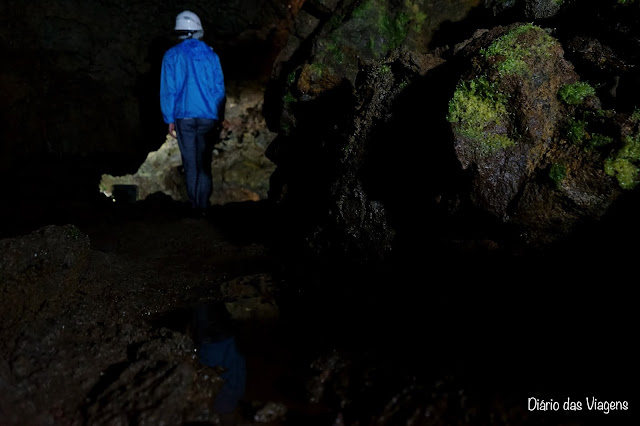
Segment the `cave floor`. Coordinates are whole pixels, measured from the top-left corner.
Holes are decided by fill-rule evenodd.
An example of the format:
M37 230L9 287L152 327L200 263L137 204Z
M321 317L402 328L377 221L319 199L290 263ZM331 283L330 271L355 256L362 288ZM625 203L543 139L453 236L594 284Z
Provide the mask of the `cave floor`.
M237 342L247 361L247 389L238 407L238 424L297 425L378 424L554 424L627 424L638 400L629 390L636 382L637 365L628 334L638 330L628 322L629 313L608 304L607 282L590 291L585 281L560 291L566 271L533 272L530 262L473 255L407 259L408 263L385 273L356 271L345 272L323 267L288 274L271 243L279 237L270 230L270 210L259 202L214 207L207 218L193 217L183 205L162 199L121 205L82 206L71 220L89 238L92 251L76 292L68 295L55 315L41 315L5 348L8 358L0 367L0 389L4 394L0 406L6 424L174 424L173 419L189 419L180 424L217 424L208 407L221 382L194 360L189 323L193 306L223 300L237 321ZM582 411L551 412L528 409L529 398L582 401ZM608 413L587 409L587 397L602 400L629 401L633 410Z

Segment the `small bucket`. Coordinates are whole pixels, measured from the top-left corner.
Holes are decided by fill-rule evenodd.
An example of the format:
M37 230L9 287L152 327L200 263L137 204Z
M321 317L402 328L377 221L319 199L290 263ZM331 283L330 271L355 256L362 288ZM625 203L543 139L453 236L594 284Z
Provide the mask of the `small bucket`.
M135 203L138 198L138 186L129 184L117 184L112 186L112 195L116 202L121 203Z

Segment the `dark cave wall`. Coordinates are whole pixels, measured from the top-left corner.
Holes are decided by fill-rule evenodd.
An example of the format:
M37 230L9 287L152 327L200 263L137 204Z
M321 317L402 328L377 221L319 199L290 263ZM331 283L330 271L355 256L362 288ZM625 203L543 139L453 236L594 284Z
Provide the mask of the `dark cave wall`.
M242 79L263 79L268 76L273 58L287 37L291 21L301 2L243 0L173 2L169 1L63 0L22 2L9 0L0 4L0 53L3 59L0 71L0 94L3 100L0 107L0 171L14 171L19 164L22 169L34 158L76 158L94 162L105 168L102 172L116 173L133 172L150 150L157 149L164 140L166 129L161 117L158 98L160 67L163 54L174 42L171 32L176 14L188 8L200 15L205 31L204 40L214 47L221 59L227 81Z
M162 121L158 100L160 64L164 51L175 42L170 35L176 13L187 8L199 13L205 27L205 39L220 55L227 80L269 80L264 113L272 131L280 134L268 157L279 166L270 183L273 198L301 207L290 215L317 236L319 250L339 242L338 256L352 249L340 243L351 239L357 251L379 241L386 251L390 234L387 219L404 226L407 211L421 211L405 203L423 188L412 186L421 177L420 164L411 153L426 148L411 137L414 127L445 147L437 149L448 153L450 132L444 122L421 130L422 116L397 113L427 106L441 121L448 95L442 83L442 71L430 72L431 54L450 62L451 77L459 71L452 57L458 43L466 43L475 31L519 20L553 28L578 73L597 87L605 107L632 111L635 103L639 38L637 34L638 2L634 2L621 12L616 0L566 0L559 9L556 0L528 0L501 2L475 0L391 2L377 0L231 1L150 2L56 0L27 2L9 1L0 4L0 51L5 66L0 69L0 93L5 101L0 106L0 170L20 179L31 179L34 188L43 177L56 184L60 168L43 168L50 160L71 159L86 163L83 170L91 179L66 167L66 186L85 185L87 193L96 191L100 175L134 173L149 151L156 150L165 139L166 127ZM429 88L424 98L412 91L411 105L386 105L389 95L396 96L400 85ZM374 135L404 136L408 149L393 153L391 169L379 138ZM443 205L444 215L460 200L457 193L441 202L442 187L429 188L431 204ZM388 59L392 47L409 51L409 55ZM420 213L412 213L410 224L422 225L425 221ZM366 115L356 129L354 118L363 105ZM606 99L610 84L620 83L617 94ZM434 107L434 91L438 92L439 105ZM375 172L386 167L384 179Z

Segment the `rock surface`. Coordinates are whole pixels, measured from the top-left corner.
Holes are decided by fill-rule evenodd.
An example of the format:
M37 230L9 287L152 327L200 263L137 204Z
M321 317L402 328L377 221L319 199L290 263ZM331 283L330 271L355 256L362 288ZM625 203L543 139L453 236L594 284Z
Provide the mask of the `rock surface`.
M632 292L624 279L636 263L624 261L614 269L605 258L606 270L583 270L566 259L529 259L508 255L487 256L469 247L453 256L431 253L432 264L422 259L404 270L369 269L348 271L331 268L301 271L279 262L278 234L272 234L270 212L265 204L231 204L214 209L209 219L188 217L180 204L168 198L153 197L135 204L106 204L92 220L80 226L50 226L28 234L0 240L1 275L10 278L2 305L0 373L0 423L4 425L169 424L220 424L221 417L211 409L222 384L220 370L199 364L190 325L193 308L201 304L224 302L235 322L238 345L247 358L247 389L239 407L238 425L356 425L372 421L382 424L450 425L455 423L514 425L591 425L606 418L609 425L633 424L631 411L585 411L572 413L530 412L526 407L528 397L550 397L560 394L583 400L585 394L632 403L637 376L632 338L634 312ZM587 278L606 283L605 292L591 291L583 286ZM574 252L577 260L596 266L596 259Z
M491 16L479 15L478 4L469 4L468 20L459 15L460 7L442 8L434 21L426 2L383 3L372 0L337 4L330 19L313 23L316 27L294 51L280 58L265 96L266 123L279 134L266 154L279 166L273 174L271 192L296 221L300 244L316 255L361 261L386 258L397 248L426 239L492 240L492 246L542 250L573 237L578 229L596 225L626 191L631 197L638 180L639 158L634 154L638 133L634 107L615 88L621 80L637 88L636 74L624 66L637 60L638 42L627 13L629 4L590 4L588 9L578 2L490 2L485 5ZM565 96L582 88L592 91L577 102ZM298 219L302 210L315 212L304 220ZM429 37L415 36L417 27ZM526 23L525 17L541 23Z
M0 423L4 425L42 424L183 424L191 422L217 422L218 414L213 411L213 400L223 383L217 371L198 362L196 347L189 331L190 309L210 299L224 300L231 306L241 303L242 315L233 315L239 321L277 318L277 311L270 287L269 269L264 266L269 255L258 234L251 237L255 242L238 245L226 240L218 227L203 219L192 219L185 215L179 203L151 201L122 207L110 206L83 231L75 226L48 226L27 235L0 240L0 251L3 298L1 308ZM252 284L263 290L258 294Z

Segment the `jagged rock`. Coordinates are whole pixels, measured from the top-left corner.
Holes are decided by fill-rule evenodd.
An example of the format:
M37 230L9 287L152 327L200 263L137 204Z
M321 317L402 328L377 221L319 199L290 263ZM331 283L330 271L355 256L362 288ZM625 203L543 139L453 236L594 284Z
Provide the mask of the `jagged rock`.
M96 385L87 406L87 422L95 425L130 424L150 425L159 424L182 424L186 422L213 422L216 417L212 407L212 401L222 385L222 381L214 369L199 363L193 349L193 343L187 336L164 329L160 329L158 334L148 341L137 344L135 352L130 362L117 366Z
M424 2L386 2L378 0L355 1L330 2L327 6L333 13L316 14L317 22L312 20L313 32L309 29L293 33L288 45L275 62L265 101L267 123L272 130L290 132L295 126L295 121L288 121L298 100L307 101L346 81L354 85L361 61L381 60L393 49L402 47L406 50L421 53L429 53L428 45L433 35L443 23L461 21L474 6L463 0L456 0L446 7L432 7ZM299 13L294 22L294 27L308 28L307 15Z
M485 0L485 7L489 8L495 16L508 12L515 12L516 18L519 17L529 19L539 19L550 18L559 12L565 0Z
M375 1L339 3L331 20L321 21L313 34L285 64L275 64L280 73L274 76L265 96L265 116L271 129L279 131L279 135L267 152L267 156L278 166L271 180L270 197L289 208L285 222L300 225L305 243L313 253L329 253L340 258L381 259L388 254L395 236L388 222L387 214L378 194L371 196L371 180L377 180L369 163L372 138L381 144L375 133L393 114L393 101L413 79L425 74L443 60L425 47L429 37L443 21L460 19L468 9L453 6L432 15L428 6L420 2L390 3Z
M225 120L217 138L212 162L213 192L210 200L213 205L220 205L231 202L256 201L267 198L269 178L276 166L263 155L275 135L268 130L261 114L263 98L263 88L258 84L231 84L228 91L225 116ZM153 193L161 192L178 201L188 201L182 168L182 160L177 139L167 134L165 142L159 149L148 154L146 159L135 174L120 176L103 175L100 184L100 191L111 198L114 185L134 185L138 188L137 199L143 200Z
M182 161L177 139L167 134L166 140L158 150L149 153L145 161L139 168L135 174L122 176L103 175L100 184L100 191L108 197L114 196L114 185L134 185L137 189L136 199L144 200L150 195L159 192L166 194L176 200L188 201L185 183L183 176L180 172Z
M273 280L262 266L254 270L251 259L264 258L265 250L261 243L239 246L224 239L221 234L229 231L228 226L187 218L177 219L166 209L142 212L135 208L138 213L112 221L99 218L81 232L74 226L52 226L24 236L0 240L0 291L3 295L0 305L0 424L10 426L28 424L158 424L217 423L213 402L221 386L219 370L199 364L191 323L193 305L204 297L219 297L222 284L236 282L225 287L225 302L247 301L257 308L273 307L269 294ZM244 267L252 269L255 275L241 279Z
M254 414L254 420L259 423L270 423L275 422L285 417L288 411L286 406L282 403L271 401L267 403Z
M525 16L530 19L536 19L549 18L555 15L560 9L564 0L529 0L525 2Z
M249 320L255 321L266 320L272 320L278 318L279 314L277 305L275 301L272 277L264 274L253 276L246 276L226 282L221 285L221 292L223 297L227 300L226 307L233 319L242 321Z

